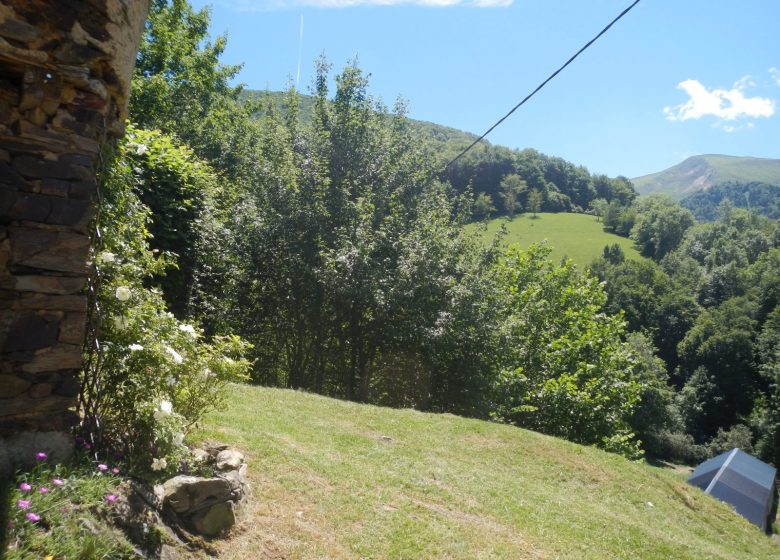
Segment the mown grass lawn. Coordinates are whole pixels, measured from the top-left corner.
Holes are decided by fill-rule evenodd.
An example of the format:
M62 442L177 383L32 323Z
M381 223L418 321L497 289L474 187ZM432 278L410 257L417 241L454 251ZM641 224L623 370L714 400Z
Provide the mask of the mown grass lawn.
M680 473L627 461L620 457L509 426L456 417L359 405L300 392L247 386L232 386L229 409L208 416L203 436L239 446L248 456L253 495L242 520L229 539L218 543L221 558L360 559L476 559L486 558L656 559L778 559L780 545L720 503L687 485Z
M538 213L536 219L530 214L523 214L508 221L503 217L489 221L481 234L488 243L505 223L507 228L507 234L504 240L504 244L517 244L524 249L532 244L544 242L552 249L550 258L557 263L564 258L571 258L581 269L603 254L604 245L620 244L627 259L642 259L631 240L604 231L602 223L594 216L584 214L562 213ZM467 226L472 229L479 228L476 224Z

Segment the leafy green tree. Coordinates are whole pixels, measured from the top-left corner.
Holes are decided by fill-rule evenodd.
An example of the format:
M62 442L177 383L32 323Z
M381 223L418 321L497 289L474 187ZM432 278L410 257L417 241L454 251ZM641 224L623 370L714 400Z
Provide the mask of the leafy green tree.
M196 249L206 206L213 203L218 182L217 175L206 163L195 156L190 149L181 145L172 138L157 131L147 131L131 127L126 136L130 146L125 157L130 160L136 173L138 192L142 201L151 211L149 228L152 238L150 242L153 249L175 256L175 265L156 278L162 289L170 310L181 319L189 314L189 308L199 256Z
M497 268L498 283L506 295L507 319L502 335L508 341L505 365L496 383L494 415L501 420L586 444L594 444L629 455L635 454L638 448L628 423L640 397L641 386L633 377L634 361L629 348L620 340L624 333L621 317L603 314L606 297L595 278L581 276L570 261L558 267L547 261L547 249L535 247L525 253L512 248Z
M734 424L740 415L749 415L758 381L755 371L751 366L754 358L753 342L756 332L755 305L745 298L734 298L715 308L705 309L680 343L678 350L683 367L689 372L703 367L710 373L719 393L729 397L717 409L708 412L708 426L698 426L699 435L713 436L718 427L728 427Z
M602 198L598 198L591 201L590 205L590 209L594 215L596 215L599 222L606 213L608 206L607 200Z
M691 213L669 197L664 195L651 195L639 200L636 205L637 219L631 231L631 237L636 243L641 253L658 261L680 244L686 231L696 223Z
M624 205L618 199L614 199L608 204L603 217L603 222L606 229L611 231L616 234L624 237L628 237L636 219L636 212L633 207Z
M491 199L490 196L485 193L478 193L473 203L472 214L476 220L482 220L487 219L497 210Z
M756 401L753 415L757 433L756 449L758 453L763 459L771 462L776 466L780 465L780 305L769 314L756 343L756 351L759 363L758 371L762 381L766 388L762 397Z
M513 174L505 176L500 185L501 191L501 196L504 204L504 208L508 216L512 217L521 207L519 200L527 189L527 184L519 175Z
M709 373L706 367L700 366L695 370L677 396L677 400L681 416L687 431L700 441L706 440L709 436L713 435L718 424L717 418L720 414L719 410L724 402L724 395L718 386L713 375Z
M241 69L239 65L225 65L219 61L226 46L226 36L219 36L211 42L208 32L211 17L208 9L194 10L187 0L153 0L137 57L130 97L130 115L134 123L146 130L158 129L167 134L175 135L214 167L232 179L250 179L254 173L252 112L256 109L253 105L239 103L241 88L229 85Z
M674 401L675 391L669 384L669 376L667 372L666 365L657 355L657 350L650 339L641 333L629 333L626 338L628 344L632 351L634 358L634 367L633 376L639 383L641 387L639 401L631 416L630 421L631 428L640 440L657 439L659 433L676 429L677 411Z
M541 191L537 189L534 189L529 192L528 196L528 200L527 204L528 210L532 212L534 217L536 217L538 212L540 212L542 206L543 198Z

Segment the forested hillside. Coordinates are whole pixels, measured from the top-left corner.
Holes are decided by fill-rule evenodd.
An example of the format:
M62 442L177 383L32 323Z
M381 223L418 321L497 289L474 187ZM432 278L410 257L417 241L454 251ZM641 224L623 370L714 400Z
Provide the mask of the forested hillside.
M780 219L780 184L775 185L756 182L726 182L693 194L683 199L681 203L684 207L690 210L699 221L712 221L717 218L719 206L725 201L737 208L743 208L775 220Z
M778 318L780 298L780 229L778 222L725 203L720 205L716 221L696 225L692 215L669 198L655 195L639 200L631 235L644 255L653 258L644 262L624 260L620 254L607 254L590 267L604 282L608 296L607 309L613 312L623 311L629 330L642 334L645 353L662 379L669 379L674 390L663 389L642 405L655 401L654 410L644 416L666 419L651 429L640 429L641 437L653 452L693 462L720 450L736 446L753 451L774 464L780 462L778 434L780 402L780 335Z
M440 179L447 182L459 194L469 192L474 196L473 218L480 219L501 215L511 215L528 211L559 212L580 212L614 202L624 205L628 204L637 196L626 177L613 178L589 173L585 167L575 165L561 158L544 155L533 149L514 150L483 141L449 167L445 167L476 139L476 135L433 123L409 119L408 126L417 137L419 143L428 153ZM261 92L248 90L241 92L240 98L251 107L271 103L284 115L289 110L285 93L278 92ZM314 120L315 97L299 94L297 113L304 126Z

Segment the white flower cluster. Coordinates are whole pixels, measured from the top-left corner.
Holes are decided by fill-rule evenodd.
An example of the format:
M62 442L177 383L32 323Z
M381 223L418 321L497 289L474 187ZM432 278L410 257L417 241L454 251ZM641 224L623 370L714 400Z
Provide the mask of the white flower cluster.
M183 358L177 351L170 347L166 346L165 349L170 355L175 363L179 364L183 363Z
M155 420L159 422L173 413L172 403L164 399L155 410L154 415Z
M131 289L125 286L120 286L116 288L115 294L116 298L120 301L125 301L129 300L132 295Z

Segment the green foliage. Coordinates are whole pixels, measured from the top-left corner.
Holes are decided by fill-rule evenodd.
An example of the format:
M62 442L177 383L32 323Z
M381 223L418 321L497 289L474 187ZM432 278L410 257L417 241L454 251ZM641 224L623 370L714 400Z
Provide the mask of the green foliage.
M164 274L155 275L155 282L159 283L169 308L178 317L186 317L192 293L195 273L198 263L197 244L192 242L201 236L200 227L208 205L212 205L218 180L216 174L201 160L196 157L191 150L158 131L148 131L131 127L127 133L127 146L122 155L133 171L135 184L142 203L150 209L148 226L151 248L175 258L175 266L168 267Z
M502 336L507 340L505 367L497 381L494 414L502 420L585 444L595 444L633 457L639 451L629 427L630 416L640 397L641 386L634 378L635 359L621 340L623 325L619 316L607 316L602 311L607 298L594 278L582 277L570 262L555 267L547 259L548 251L537 247L525 253L511 249L497 268L498 283L505 293L509 314Z
M712 221L718 218L720 205L725 201L730 202L734 207L746 209L774 220L780 219L780 185L776 185L754 182L748 183L728 182L712 186L707 189L695 193L683 199L680 204L692 212L698 221Z
M500 183L501 193L504 209L510 218L521 208L519 201L520 197L524 195L527 188L527 184L519 175L511 174L504 177ZM479 194L487 196L485 192ZM530 193L529 198L530 201Z
M97 466L81 458L71 464L52 466L42 459L30 470L17 472L9 482L13 485L7 495L8 519L0 519L3 524L6 548L0 538L0 552L5 560L26 560L30 558L58 558L89 559L95 558L128 559L138 558L135 550L120 531L108 527L103 520L109 516L115 507L106 497L118 495L120 479L106 466L106 472L99 471Z
M196 12L186 0L154 0L151 4L145 30L141 40L132 84L130 100L130 113L133 120L140 128L148 130L160 129L164 134L175 135L214 167L233 180L251 178L255 172L252 158L254 130L251 117L255 107L251 104L243 104L238 100L241 88L229 85L241 67L224 65L219 60L226 46L226 37L221 36L210 42L208 34L210 15L207 7Z
M636 433L638 438L643 441L665 431L672 430L677 427L678 413L675 406L674 399L675 392L669 384L669 376L667 372L665 363L657 355L657 350L650 339L641 333L636 332L627 334L627 342L634 356L634 366L633 377L641 386L639 401L633 412L630 421L631 428Z
M490 197L485 193L479 193L475 199L472 208L472 217L476 220L486 220L497 210Z
M527 207L530 212L532 212L535 218L537 214L541 209L543 200L543 196L541 191L537 189L532 189L528 195Z
M592 213L600 219L604 217L606 213L609 203L604 198L598 198L591 201L589 207Z
M653 195L640 199L636 204L637 217L630 234L632 239L636 242L641 253L658 261L679 245L687 229L695 223L693 216L689 211L682 208L671 198L660 195Z
M175 470L188 453L182 442L186 431L209 410L221 404L225 383L245 378L249 364L242 356L248 346L236 337L217 337L210 343L204 342L197 326L179 322L168 312L160 291L148 285L173 259L169 256L158 257L150 247L151 235L146 228L151 210L140 201L140 195L146 188L144 170L135 165L141 149L140 139L160 141L160 136L132 131L127 139L118 146L114 162L103 181L103 200L97 225L102 234L102 248L94 257L99 283L99 291L96 303L101 313L99 368L96 374L87 371L82 394L89 429L95 430L104 445L124 454L130 466L140 474L148 473L154 460L166 459L164 468L158 460L156 471ZM166 160L175 166L179 159L161 157L156 166L164 168Z
M471 188L477 194L485 192L496 203L502 201L505 209L514 208L512 197L519 207L529 209L527 200L533 190L539 191L542 197L537 211L554 212L580 212L589 207L592 200L600 198L623 205L629 205L636 195L631 184L625 177L609 178L603 175L592 175L583 167L574 165L560 158L550 157L531 149L513 151L505 147L481 144L466 154L445 171L444 177L459 193ZM513 177L524 182L526 187L515 197L509 196L510 207L506 206L505 189L502 185L505 180Z
M608 204L604 211L603 220L604 225L607 230L624 237L628 237L634 225L636 218L636 211L632 205L625 205L618 200L611 200Z

